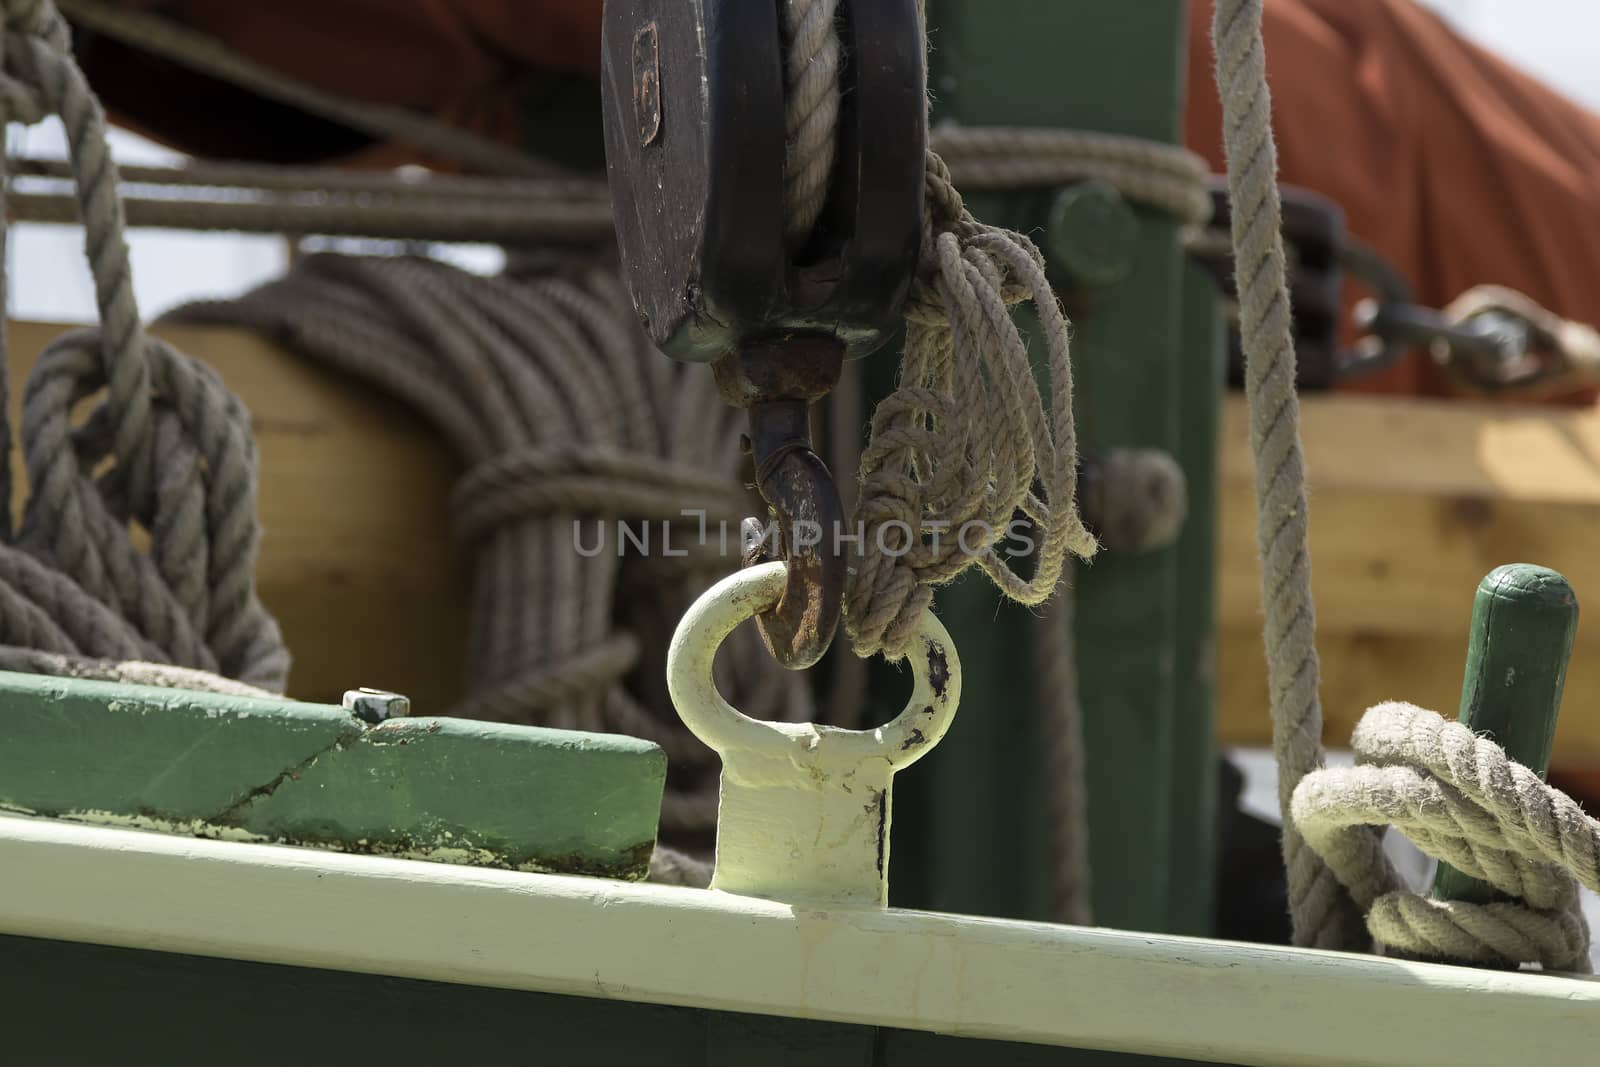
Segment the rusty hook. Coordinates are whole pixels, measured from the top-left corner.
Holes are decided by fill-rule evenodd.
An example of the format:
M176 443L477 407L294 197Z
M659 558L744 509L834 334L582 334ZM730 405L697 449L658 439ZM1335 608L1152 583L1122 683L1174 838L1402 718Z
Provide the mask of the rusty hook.
M744 348L713 365L724 399L748 410L755 483L775 520L765 529L754 519L744 523L746 566L777 558L788 562L785 590L775 607L757 616L757 624L770 653L785 669L800 670L814 665L829 648L840 618L847 571L842 506L832 474L812 446L809 405L836 384L842 367L842 347L833 338L800 336Z
M828 649L839 622L847 564L841 550L842 506L831 472L811 446L806 401L784 400L757 404L750 409L751 434L757 487L775 517L776 542L752 520L746 520L746 566L774 557L787 561L787 583L776 606L755 618L765 644L782 667L799 671L815 664Z

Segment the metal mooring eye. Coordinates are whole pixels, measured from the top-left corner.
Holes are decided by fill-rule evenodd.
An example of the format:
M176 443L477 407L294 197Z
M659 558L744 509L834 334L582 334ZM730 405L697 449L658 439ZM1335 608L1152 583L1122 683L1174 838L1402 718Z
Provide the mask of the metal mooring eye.
M960 663L948 633L930 611L918 623L910 661L914 690L904 710L889 723L872 730L847 730L824 725L755 720L734 709L718 692L711 673L717 648L738 625L775 605L787 585L786 564L776 561L739 571L714 586L687 611L672 638L667 665L669 691L683 723L722 758L716 864L711 889L805 904L880 907L886 905L892 775L921 758L940 741L952 723L960 698Z

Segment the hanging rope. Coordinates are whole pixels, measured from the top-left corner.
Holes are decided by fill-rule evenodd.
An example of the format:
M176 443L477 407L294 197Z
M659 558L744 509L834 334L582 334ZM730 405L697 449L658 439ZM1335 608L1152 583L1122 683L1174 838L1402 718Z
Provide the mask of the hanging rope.
M750 507L740 483L742 413L722 403L707 368L663 359L636 328L628 297L615 276L591 266L519 277L479 277L435 261L410 257L364 258L319 254L304 257L283 277L235 300L194 304L171 313L174 320L248 327L406 403L434 424L467 469L453 493L451 517L474 559L466 695L451 715L645 737L662 745L672 760L662 826L688 847L698 847L715 820L717 767L714 755L684 730L661 684L667 642L684 609L739 558L738 518ZM731 638L720 666L723 691L750 715L798 722L814 718L803 676L774 669L754 628ZM623 526L649 547L623 541Z
M1295 382L1295 356L1284 257L1277 167L1261 25L1261 0L1217 0L1213 33L1217 57L1217 80L1223 106L1234 249L1252 452L1254 456L1266 656L1289 900L1296 944L1338 949L1355 947L1362 938L1360 915L1343 886L1315 852L1307 848L1290 810L1291 795L1303 777L1323 764L1322 727L1308 543L1308 514Z
M1054 595L1068 554L1089 559L1097 547L1078 514L1076 503L1077 460L1068 323L1045 275L1043 256L1027 237L980 223L967 211L944 162L932 149L927 153L926 202L921 260L906 307L907 330L898 386L875 410L859 471L859 491L852 524L864 534L846 595L844 623L859 657L903 655L917 620L931 603L934 589L976 564L1013 600L1036 606ZM1010 316L1013 305L1032 302L1042 327L1050 395L1047 412L1024 339ZM1031 574L1025 578L998 548L1020 511L1035 531Z
M133 294L114 167L106 147L104 115L72 58L66 25L48 0L4 0L0 107L5 121L33 122L58 114L65 125L101 326L67 334L41 352L23 397L22 449L30 488L20 532L12 528L9 505L0 520L0 668L115 672L109 664L129 660L215 672L279 692L287 679L288 657L277 628L256 598L253 573L259 535L254 512L256 459L246 410L209 369L144 333ZM11 434L0 402L0 491L9 503ZM99 394L103 397L86 420L73 420L76 405ZM150 543L147 551L137 547L134 530ZM0 383L8 363L0 346Z
M1367 712L1352 738L1359 765L1346 770L1322 770L1321 721L1307 542L1307 509L1273 142L1261 30L1261 0L1218 0L1214 28L1233 212L1233 235L1256 475L1266 646L1289 896L1296 944L1367 951L1374 943L1410 953L1465 962L1588 970L1588 933L1578 909L1576 882L1600 891L1600 828L1576 803L1467 728L1406 704L1386 704ZM1427 852L1516 899L1488 904L1435 901L1408 891L1382 850L1382 827L1396 826Z

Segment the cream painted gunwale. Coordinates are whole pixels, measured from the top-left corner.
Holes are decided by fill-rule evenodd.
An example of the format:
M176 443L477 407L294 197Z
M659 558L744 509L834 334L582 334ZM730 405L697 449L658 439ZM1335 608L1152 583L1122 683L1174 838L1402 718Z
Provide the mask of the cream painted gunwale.
M811 911L717 892L485 869L168 835L18 816L0 816L0 933L543 992L786 1016L1253 1065L1464 1065L1526 1062L1534 1049L1543 1065L1589 1063L1600 1040L1600 980L1488 971L1171 937L891 910Z

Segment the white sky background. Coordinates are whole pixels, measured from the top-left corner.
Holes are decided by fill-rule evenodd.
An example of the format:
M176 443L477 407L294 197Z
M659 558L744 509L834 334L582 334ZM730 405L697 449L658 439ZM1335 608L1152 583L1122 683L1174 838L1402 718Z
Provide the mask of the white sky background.
M1448 16L1463 32L1600 112L1600 64L1593 59L1600 42L1600 0L1418 0ZM281 273L287 263L287 246L277 237L139 230L130 234L136 290L142 311L149 317L186 299L233 295ZM90 321L94 315L93 289L82 262L81 237L73 227L16 225L6 255L9 280L9 311L13 316L48 321ZM59 159L64 153L60 125L50 123L32 128L11 127L7 139L10 152ZM173 163L181 156L119 131L113 135L114 154L124 162ZM470 269L491 269L498 258L487 249L464 249L454 258Z

